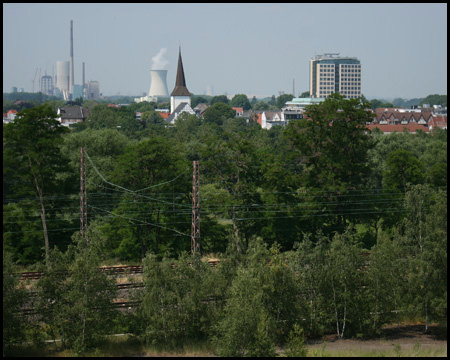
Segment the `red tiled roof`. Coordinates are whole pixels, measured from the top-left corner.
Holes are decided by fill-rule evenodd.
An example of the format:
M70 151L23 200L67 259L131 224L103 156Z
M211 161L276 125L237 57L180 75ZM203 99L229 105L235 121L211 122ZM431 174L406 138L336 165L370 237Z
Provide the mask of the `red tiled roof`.
M383 125L378 124L374 125L367 125L367 128L372 131L376 128L380 130L385 133L390 133L395 131L400 132L401 132L405 129L410 132L413 133L417 132L417 130L421 130L425 132L429 132L429 128L425 126L419 124L397 125Z
M430 121L430 125L431 125L434 127L447 127L447 116L442 116L437 115L439 116L433 116Z
M164 119L167 119L170 115L169 113L163 112L158 112L160 116Z

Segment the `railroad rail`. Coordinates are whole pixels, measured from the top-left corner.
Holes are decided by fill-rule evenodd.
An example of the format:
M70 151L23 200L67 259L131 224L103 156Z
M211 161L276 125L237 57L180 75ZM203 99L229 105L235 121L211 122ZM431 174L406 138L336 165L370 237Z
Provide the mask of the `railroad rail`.
M109 273L109 275L132 274L143 274L143 267L138 265L121 265L117 266L102 266L98 269L103 272ZM43 272L24 272L20 274L20 280L27 280L25 279L35 280L39 279L43 276ZM208 264L213 267L217 266L220 260L208 260ZM173 268L176 266L172 263L171 267Z

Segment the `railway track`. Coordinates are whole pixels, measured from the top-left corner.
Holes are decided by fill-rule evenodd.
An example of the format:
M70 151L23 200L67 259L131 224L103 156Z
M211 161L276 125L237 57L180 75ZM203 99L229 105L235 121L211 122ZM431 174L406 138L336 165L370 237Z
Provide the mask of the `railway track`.
M122 265L120 266L103 266L99 268L100 271L108 273L108 275L133 274L142 274L143 270L142 266L136 265ZM24 272L20 274L20 280L27 280L25 279L35 280L39 279L43 276L43 272ZM207 263L213 267L217 266L220 260L211 260ZM175 264L172 264L171 267L174 268Z

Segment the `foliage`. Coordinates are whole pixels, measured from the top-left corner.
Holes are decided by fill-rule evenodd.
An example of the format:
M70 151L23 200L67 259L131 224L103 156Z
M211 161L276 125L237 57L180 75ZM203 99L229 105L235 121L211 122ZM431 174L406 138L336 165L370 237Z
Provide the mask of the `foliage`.
M281 95L277 98L275 106L279 109L283 108L286 102L290 101L295 97L291 94L285 94Z
M428 104L431 106L436 105L440 105L443 107L447 107L447 95L445 95L431 94L433 95L429 95L421 101L420 102L421 107L424 104Z
M269 250L258 238L250 242L246 256L247 260L239 267L229 290L228 300L225 306L223 319L217 325L214 341L217 345L219 356L275 356L275 342L278 336L288 331L297 315L297 308L294 304L296 295L296 283L292 270L284 264L276 245Z
M192 258L185 253L174 263L172 259L164 258L160 263L154 254L148 253L144 261L144 282L146 289L142 295L142 303L138 310L137 335L148 344L158 345L164 348L174 348L177 343L205 338L207 331L211 325L208 318L208 309L211 305L206 301L210 288L202 286L203 279L210 270L209 265L205 264L197 257Z
M217 103L222 103L229 104L229 101L227 96L225 95L218 95L213 97L212 97L209 103L211 105L213 105Z
M266 102L263 101L259 101L252 105L252 109L257 111L264 110L268 110L270 109L270 105Z
M447 293L446 285L447 281L447 243L446 206L447 202L446 195L442 192L433 192L429 187L421 185L411 186L405 197L405 207L409 214L399 223L395 238L402 250L402 254L407 260L405 267L407 275L407 286L404 290L404 297L408 299L408 309L413 315L418 313L426 317L425 331L428 331L429 318L439 321L446 328L447 307L446 303Z
M44 202L49 239L49 262L39 265L46 275L38 282L37 297L26 299L38 311L10 333L9 338L28 340L41 347L44 339L63 338L63 346L82 352L98 345L106 330L130 332L138 338L161 348L206 341L217 345L219 353L238 356L274 354L275 345L286 344L289 351L301 348L303 336L320 337L334 332L341 337L378 335L385 324L400 321L400 315L439 323L445 329L447 325L446 258L447 217L446 198L447 131L436 129L427 134L393 133L366 133L368 103L363 99L346 100L334 95L318 106L307 108L309 118L266 130L254 122L235 117L230 105L218 102L205 120L186 114L178 117L175 126L166 127L154 110L157 104L133 104L116 109L100 104L89 122L53 137L56 126L32 128L12 146L10 125L4 125L4 248L21 264L38 264L44 257L41 205L34 189L33 174L21 151L41 146L28 154L39 164L53 159L49 169L41 169L45 184ZM100 260L142 263L147 287L136 291L142 302L134 315L121 317L108 306L114 296L110 283L97 270ZM192 215L192 164L195 159L200 161L200 206L202 254L211 253L202 260L189 256ZM79 233L79 179L81 146L87 149L88 246ZM396 178L404 163L415 170L403 179ZM220 258L219 266L211 268L204 260L209 257ZM136 119L135 111L144 112L144 123ZM275 97L254 104L264 104L277 102ZM20 303L20 295L8 290L13 296Z
M350 204L346 204L345 197L349 195L349 191L359 189L363 181L369 174L368 152L374 145L367 134L365 124L371 116L366 103L361 103L359 99L345 99L342 95L333 94L320 104L308 106L306 110L308 119L295 120L290 122L285 133L286 139L297 156L297 160L303 171L302 181L309 189L317 191L317 198L321 198L330 204L328 212L332 213L328 221L335 226L342 228L347 219L353 219L358 216L346 210Z
M305 341L306 339L302 329L298 324L294 324L293 328L290 333L286 345L286 349L284 355L288 357L306 357L308 352L305 346Z
M388 154L386 165L386 170L383 175L383 180L385 187L393 189L406 190L407 183L416 184L424 182L424 167L420 161L409 150L398 149Z
M250 102L245 94L236 94L231 100L230 105L233 107L241 107L245 110L247 110L251 109L251 105Z
M222 102L217 102L206 110L203 116L204 122L209 123L214 123L220 125L222 125L226 119L233 118L235 117L235 112L232 107Z
M192 108L195 108L197 105L202 103L207 104L208 102L207 98L202 96L191 96L191 104L190 104Z
M46 258L50 249L47 222L47 214L49 203L48 196L56 194L60 191L67 191L70 187L67 182L74 178L70 176L59 177L68 170L66 161L60 154L60 146L63 141L63 136L68 130L55 119L56 115L49 105L43 105L19 112L15 121L4 126L3 131L4 160L3 167L5 176L4 185L5 194L9 202L14 202L13 198L17 197L34 195L38 201L42 224Z
M25 330L25 320L20 316L19 311L25 302L26 296L26 290L22 288L18 288L18 280L17 267L13 261L11 254L3 249L3 285L2 289L3 299L3 310L2 314L3 324L2 342L3 356L8 356L12 350L13 345L18 343L24 340Z
M308 91L304 91L306 92L302 92L299 96L299 98L306 98L310 97L310 92Z
M39 317L36 321L46 323L46 331L53 339L61 338L63 347L74 349L78 352L83 352L95 346L104 334L108 334L110 330L109 326L116 312L111 306L111 302L116 296L116 287L113 279L108 279L105 273L98 271L98 267L102 258L102 250L105 240L95 232L88 229L86 236L88 241L77 232L74 236L74 241L77 245L63 254L56 249L52 250L49 263L45 268L44 275L37 283L38 291L36 306Z

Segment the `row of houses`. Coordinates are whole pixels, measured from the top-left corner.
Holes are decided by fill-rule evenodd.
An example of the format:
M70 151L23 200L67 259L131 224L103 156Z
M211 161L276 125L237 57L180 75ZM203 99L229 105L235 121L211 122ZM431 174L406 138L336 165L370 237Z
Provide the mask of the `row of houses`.
M372 121L367 123L367 128L370 130L377 128L384 133L401 132L405 130L415 134L419 130L426 132L432 131L433 128L447 129L447 114L434 112L432 108L426 109L379 108L374 111ZM287 106L279 111L244 111L242 107L233 107L236 116L245 118L248 121L256 121L263 129L269 129L274 126L286 126L292 119L302 119L304 115L304 106L291 106L287 102ZM57 118L63 126L67 126L80 122L84 122L89 115L89 108L85 108L76 106L70 107L59 107L57 113ZM167 109L155 109L168 124L174 124L175 118ZM209 105L203 104L199 104L189 112L198 116L202 117ZM3 124L13 121L17 115L17 110L11 110L3 114ZM136 118L140 119L142 112L136 112ZM180 113L184 110L180 108L175 113ZM182 103L177 107L183 107Z

